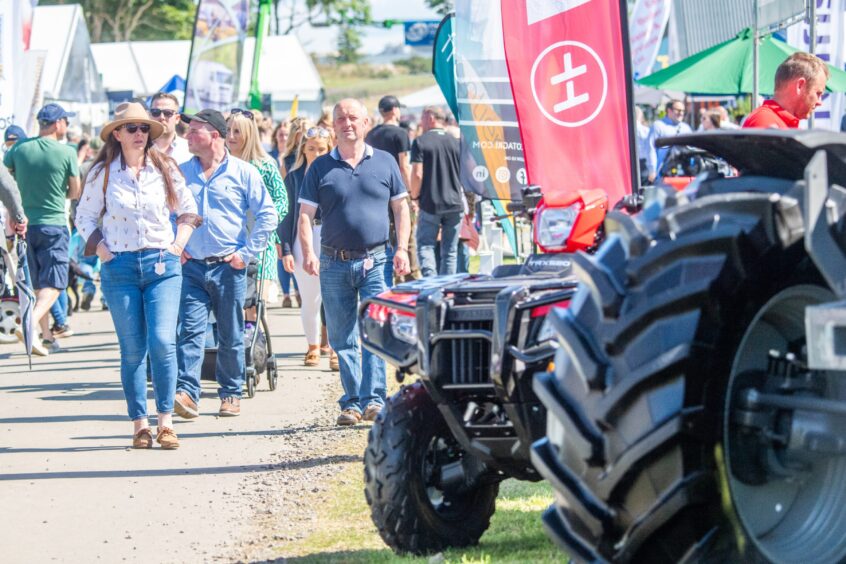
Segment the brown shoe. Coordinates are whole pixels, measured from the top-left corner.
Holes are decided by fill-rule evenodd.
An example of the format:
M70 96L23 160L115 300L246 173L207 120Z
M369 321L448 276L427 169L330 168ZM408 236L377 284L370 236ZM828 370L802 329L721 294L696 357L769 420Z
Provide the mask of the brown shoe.
M161 445L162 449L169 450L173 450L179 448L179 441L174 429L167 427L160 427L157 434L156 441Z
M340 426L351 426L356 424L360 422L362 418L361 412L353 409L349 408L342 411L336 420L336 424Z
M183 418L188 419L192 419L199 416L198 407L197 405L186 392L179 391L175 394L174 401L174 411Z
M320 353L318 349L314 349L307 351L304 360L304 366L311 367L319 366L320 360Z
M151 431L149 427L147 427L140 430L134 434L132 444L132 448L137 449L147 449L152 448L153 440Z
M382 410L382 406L378 404L372 403L367 406L364 412L363 417L363 421L375 421L379 414Z
M240 415L240 398L229 396L222 399L219 411L219 417L232 417Z
M282 308L292 308L292 302L290 297L286 295L283 299L282 304Z
M330 355L329 364L330 370L335 372L339 371L339 363L338 356L334 350L330 350Z

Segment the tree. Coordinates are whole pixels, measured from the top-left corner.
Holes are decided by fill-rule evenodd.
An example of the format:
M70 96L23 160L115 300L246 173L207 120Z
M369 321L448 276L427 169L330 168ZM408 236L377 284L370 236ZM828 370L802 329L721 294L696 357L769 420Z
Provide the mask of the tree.
M194 0L41 0L40 5L73 4L80 4L83 10L86 22L92 42L169 39L190 39L192 32L196 8Z
M274 0L274 7L277 33L282 35L290 33L300 26L306 24L316 27L325 27L337 25L343 27L353 27L368 24L372 21L371 14L371 8L369 0Z
M436 11L443 16L455 11L455 4L454 0L426 0L429 7Z
M339 63L351 63L356 64L360 61L361 57L357 50L363 45L358 30L348 25L340 27L338 41L338 57L337 59Z

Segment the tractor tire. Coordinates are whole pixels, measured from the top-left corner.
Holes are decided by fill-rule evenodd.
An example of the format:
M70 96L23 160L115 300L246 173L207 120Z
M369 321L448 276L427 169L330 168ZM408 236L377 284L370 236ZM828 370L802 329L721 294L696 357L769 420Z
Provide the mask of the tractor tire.
M420 382L404 387L391 398L371 428L364 457L365 493L372 519L385 543L396 553L421 555L439 552L447 548L475 545L489 526L499 488L498 479L491 479L482 472L473 480L459 488L441 491L435 481L444 462L455 464L456 460L467 466L481 468L482 463L462 450L453 437L446 422Z
M803 520L795 518L802 508L776 503L739 479L736 463L744 454L729 444L736 365L753 340L763 333L748 334L779 299L795 301L789 317L794 346L804 344L803 307L833 298L803 248L804 225L800 208L801 192L783 195L744 192L714 195L640 216L608 215L609 236L595 256L579 255L575 260L581 286L567 310L550 316L561 346L550 371L536 375L533 388L548 410L547 436L533 444L532 459L538 471L552 483L556 501L542 516L549 537L578 561L605 562L756 561L811 562L842 561L846 555L842 522L846 517L846 479L828 489L829 503L821 495L802 502L816 508ZM753 512L773 512L773 507L785 515L766 515L769 525L763 530ZM766 343L756 343L754 352L766 357ZM836 461L830 470L845 467Z

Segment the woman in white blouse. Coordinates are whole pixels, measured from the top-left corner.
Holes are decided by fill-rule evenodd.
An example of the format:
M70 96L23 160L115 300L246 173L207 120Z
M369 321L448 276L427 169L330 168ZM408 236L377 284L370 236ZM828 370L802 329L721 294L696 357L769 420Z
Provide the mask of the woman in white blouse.
M127 103L117 107L114 121L105 125L100 135L104 143L87 175L84 190L77 209L76 225L86 244L86 254L97 254L102 262L101 283L115 326L121 350L121 380L133 429L133 448L152 448L153 440L147 417L147 359L149 355L158 418L157 441L164 449L176 449L180 444L171 424L177 373L176 348L176 327L180 301L182 275L180 258L184 247L193 231L201 222L194 197L186 187L184 178L173 160L153 148L153 140L163 132L162 125L150 119L141 103ZM170 218L172 214L176 216L176 237Z

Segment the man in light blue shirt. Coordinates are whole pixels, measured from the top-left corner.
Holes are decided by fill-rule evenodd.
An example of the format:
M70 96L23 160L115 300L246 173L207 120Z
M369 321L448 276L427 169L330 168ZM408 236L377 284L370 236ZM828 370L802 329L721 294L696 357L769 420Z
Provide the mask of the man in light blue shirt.
M654 122L649 135L649 153L647 159L649 184L654 181L668 151L667 147L656 149L655 142L658 138L669 137L692 133L690 126L683 121L686 112L684 101L672 100L666 104L666 116Z
M193 195L204 223L193 234L183 253L183 281L177 352L178 374L174 411L184 418L197 417L200 392L200 376L209 311L213 312L217 323L218 343L215 374L219 386L218 393L221 400L219 416L236 416L240 414L240 399L245 376L243 308L246 288L246 265L266 248L268 235L277 227L278 218L271 198L264 185L258 170L250 164L229 155L224 144L227 131L226 120L216 110L203 110L192 116L183 115L182 119L189 124L188 145L195 157L179 166ZM255 218L253 227L248 230L247 211Z

